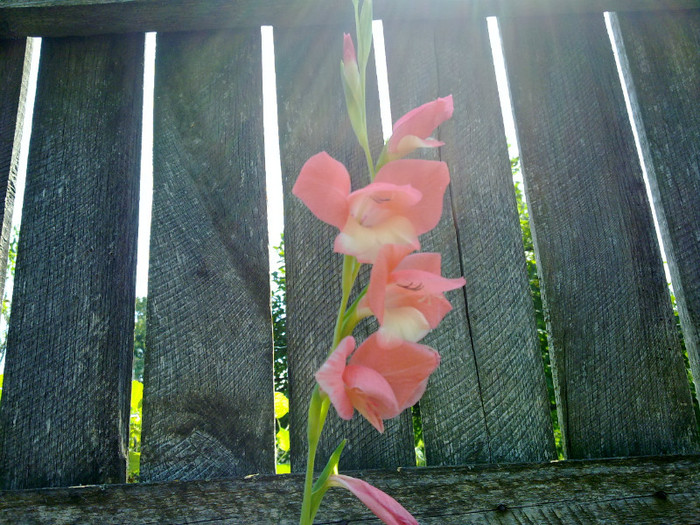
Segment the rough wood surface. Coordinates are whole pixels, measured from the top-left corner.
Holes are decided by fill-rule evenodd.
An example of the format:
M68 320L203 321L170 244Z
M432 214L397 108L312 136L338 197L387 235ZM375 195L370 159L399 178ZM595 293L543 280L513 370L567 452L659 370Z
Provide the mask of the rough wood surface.
M22 139L29 71L31 60L32 39L17 39L15 40L0 40L0 78L4 80L0 84L0 277L0 297L3 297L8 253L15 193L15 183L19 161L19 147Z
M689 452L697 448L697 427L650 211L607 32L601 15L532 18L527 21L503 20L502 32L518 132L531 220L548 322L565 451L570 458L601 457Z
M564 462L500 466L406 469L398 471L369 471L349 474L362 478L395 497L423 524L530 524L593 523L656 525L660 523L691 524L700 522L700 456ZM301 474L279 476L262 476L236 480L102 486L7 492L0 492L0 521L25 524L114 523L173 524L196 523L226 524L259 523L297 524L303 481ZM335 488L327 492L316 520L317 524L343 523L352 524L380 522L347 491Z
M346 112L339 67L342 56L343 32L353 31L354 23L351 5L346 5L347 23L343 26L322 26L308 31L275 30L280 140L284 192L287 295L287 326L291 408L292 468L296 471L304 471L306 459L306 419L310 395L315 382L313 376L325 359L329 351L341 292L340 278L342 255L333 253L333 242L337 229L319 221L291 192L302 165L311 156L324 150L347 167L353 179L353 190L369 183L365 157L355 138ZM340 464L342 468L386 468L415 465L412 424L409 411L387 423L385 433L381 436L358 414L349 422L341 421L332 408L323 435L318 456L319 469L324 467L327 457L344 437L348 440ZM377 88L373 67L367 66L368 126L376 160L381 144ZM357 332L358 343L368 331L366 326Z
M622 66L631 89L630 98L649 178L657 215L671 274L685 341L696 386L696 391L700 391L700 255L700 103L700 10L651 16L638 14L622 14L612 18L616 40L627 52L623 55Z
M17 263L0 417L0 487L15 488L114 482L124 481L133 344L134 303L144 40L143 35L43 40L23 214L22 230Z
M259 29L202 33L158 34L154 110L154 201L149 273L148 326L145 371L143 446L141 473L144 480L207 479L260 472L274 472L274 434L272 356L262 115L261 45Z
M466 289L448 294L454 309L437 329L422 341L440 351L443 360L420 404L428 464L461 464L477 462L547 461L555 455L543 365L539 351L533 305L528 284L519 220L485 19L467 23L406 25L402 23L384 24L392 111L394 120L412 108L440 96L453 95L456 108L452 119L441 126L436 134L447 144L438 150L424 150L422 154L447 161L452 180L440 226L421 240L423 250L442 253L444 275L452 277L464 274L467 281Z
M342 22L347 5L346 0L311 0L282 2L275 0L0 0L0 37L35 36L59 36L116 32L156 31L160 32L242 27L258 27L262 25L287 26L309 26ZM494 15L540 14L550 12L594 12L632 10L684 9L700 7L697 0L592 0L585 1L577 0L431 0L374 0L376 17L388 20L447 20Z

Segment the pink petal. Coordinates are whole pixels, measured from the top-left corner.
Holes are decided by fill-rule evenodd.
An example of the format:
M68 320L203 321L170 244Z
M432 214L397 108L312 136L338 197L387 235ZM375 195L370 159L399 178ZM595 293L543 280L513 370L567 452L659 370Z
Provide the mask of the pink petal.
M392 272L391 277L391 281L394 285L410 291L412 290L424 295L434 295L455 289L460 288L466 284L465 279L461 277L452 279L446 278L434 273L421 270L405 269Z
M418 203L407 210L406 215L414 225L417 236L434 228L438 223L442 214L444 193L449 183L449 171L447 166L444 162L415 159L390 161L380 169L375 178L375 182L388 182L399 186L410 185L421 193L423 197Z
M346 367L346 361L348 357L353 351L355 347L355 340L351 335L343 339L334 351L316 373L315 377L321 389L327 393L339 416L343 419L348 420L352 418L354 410L351 400L346 391L346 387L343 377Z
M362 480L339 474L335 474L329 477L330 485L343 487L350 491L363 503L379 518L387 525L419 525L414 517L394 499L385 493Z
M292 191L294 195L301 199L313 214L322 221L342 229L346 222L349 214L349 209L347 200L350 193L351 186L350 177L344 165L330 156L325 151L311 157L303 166Z
M407 341L416 342L422 339L433 328L428 320L418 308L410 307L393 307L391 308L386 308L384 314L384 319L378 331L379 343L382 346L390 346L398 343L402 341Z
M398 411L390 417L394 417L402 411L415 403L423 393L428 377L439 366L440 356L436 351L427 346L404 341L392 346L384 347L379 344L377 334L373 334L360 346L350 359L348 367L353 366L364 367L372 369L381 374L391 387L398 403Z
M411 254L398 261L394 266L394 270L408 270L412 269L417 270L421 270L433 273L439 275L441 274L441 254L432 252L423 252L421 253Z
M412 251L421 248L413 223L404 216L394 216L371 228L363 227L353 216L349 216L346 224L335 240L334 248L335 252L355 256L360 263L373 264L381 248L387 244L404 244L410 246Z
M348 200L351 215L361 224L366 227L372 227L396 215L405 215L406 211L422 200L422 194L410 185L399 186L389 183L375 182L350 194Z
M414 318L423 319L427 326L428 331L438 326L446 314L452 310L452 306L442 294L432 295L425 295L418 293L413 293L404 289L393 288L387 291L387 298L385 302L385 320L381 328L396 333L403 325L407 325L403 333L404 340L419 341L425 334L415 337L411 337L409 320ZM415 310L420 313L420 317L410 312L410 310ZM421 327L417 325L413 330L417 331ZM408 318L403 321L402 316Z
M390 272L413 250L412 246L406 245L388 244L383 246L378 253L371 271L367 293L363 301L362 307L366 303L372 311L380 324L383 322L386 288L390 281Z
M404 138L411 136L421 139L427 139L440 124L451 117L453 112L453 100L451 95L432 101L412 110L396 121L391 138L388 143L388 153L397 153L402 156L421 146L406 142L402 143ZM434 146L443 144L433 141L424 146Z
M392 388L385 378L378 371L363 366L349 365L345 369L343 377L347 391L347 394L353 405L381 434L384 430L383 419L393 418L401 412Z

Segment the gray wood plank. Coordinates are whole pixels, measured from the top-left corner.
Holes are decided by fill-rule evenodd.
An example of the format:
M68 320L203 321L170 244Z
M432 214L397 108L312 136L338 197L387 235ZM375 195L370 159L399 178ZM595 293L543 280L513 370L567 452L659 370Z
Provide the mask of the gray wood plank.
M0 37L37 36L59 36L116 32L156 31L163 32L273 25L277 27L312 26L319 24L338 24L344 19L347 4L346 0L306 0L302 2L280 2L276 0L6 0L0 0ZM516 15L555 12L587 12L690 9L699 7L698 0L591 0L584 2L577 0L473 0L465 1L443 0L374 0L375 17L386 20L443 21L492 15Z
M21 239L18 252L0 419L0 486L14 488L117 482L125 480L133 336L144 40L143 35L117 36L68 39L45 39L43 43L24 203Z
M532 524L591 523L656 525L660 523L689 524L700 522L700 456L573 461L522 465L403 469L398 472L376 471L349 474L364 479L393 496L423 524ZM8 492L0 492L0 522L64 524L114 522L116 515L121 523L200 523L223 524L260 523L296 524L301 503L303 475L293 474L221 481L118 485ZM316 524L345 523L352 524L379 523L375 516L347 491L332 488L326 495L316 518Z
M550 342L565 452L571 458L689 452L697 448L697 429L652 220L612 52L602 15L504 19L502 33L521 151L532 228L550 334Z
M700 384L700 103L700 9L676 14L625 14L613 15L613 24L616 40L626 51L623 55L622 66L631 88L630 97L659 224L671 275L685 342L697 391Z
M207 479L237 475L274 472L274 430L271 322L270 318L265 181L263 145L260 31L243 30L208 33L158 34L157 45L154 114L154 203L150 254L147 347L145 369L142 475L143 480Z
M346 5L348 23L343 26L316 27L309 31L275 30L280 140L284 192L287 295L287 327L291 409L292 469L303 472L306 462L306 419L310 394L315 383L314 374L325 360L330 346L341 293L340 275L343 255L333 253L333 240L338 230L316 219L291 191L302 166L310 156L324 150L347 167L353 179L353 189L358 189L369 182L364 154L357 143L347 116L339 69L342 53L343 31L354 33L352 6ZM348 440L340 462L341 468L388 468L415 464L412 423L409 411L386 423L385 435L380 435L358 414L349 422L341 421L331 408L319 448L317 466L322 469L328 456L344 437ZM368 127L375 160L381 148L381 135L376 82L373 67L367 66ZM371 328L366 325L358 328L358 345ZM366 282L367 274L361 274L361 281Z
M452 277L464 274L467 288L447 294L455 309L436 330L422 341L440 351L443 359L421 403L427 459L430 464L458 464L482 462L546 461L555 457L544 371L538 344L533 305L529 290L519 221L486 24L484 19L450 24L385 24L391 106L395 119L419 104L452 93L455 104L454 116L440 127L436 135L447 144L438 150L426 150L421 154L446 161L451 169L451 184L440 226L421 240L423 251L437 251L443 254L443 274Z
M0 40L0 76L3 80L0 84L0 297L4 296L4 289L15 192L15 184L19 160L19 148L22 138L29 70L31 59L32 39L18 39L14 40Z

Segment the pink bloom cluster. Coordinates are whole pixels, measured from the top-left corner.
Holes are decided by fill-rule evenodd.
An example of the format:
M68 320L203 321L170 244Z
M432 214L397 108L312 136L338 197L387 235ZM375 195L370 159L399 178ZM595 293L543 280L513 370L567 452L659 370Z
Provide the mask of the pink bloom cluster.
M444 162L402 158L420 147L437 147L444 144L429 137L436 127L452 116L453 98L448 96L420 106L399 119L377 162L375 179L363 188L352 192L350 176L344 165L324 152L314 155L303 166L293 190L315 216L340 230L334 242L334 251L356 258L359 263L372 264L369 284L363 297L354 307L352 326L337 333L337 338L350 333L358 319L374 315L380 324L380 329L357 347L351 334L344 337L315 375L322 395L327 395L340 417L349 421L356 410L380 432L384 432L384 420L394 418L421 399L430 376L440 363L440 355L433 349L417 342L435 328L452 308L443 293L464 286L464 278L450 279L442 277L440 253L412 253L421 248L418 237L434 228L440 220L445 190L449 183L449 170ZM417 524L416 520L394 499L363 481L334 473L327 479L327 486L341 486L351 491L387 524ZM368 146L364 120L364 93L352 39L345 34L342 70L349 117L361 145Z
M438 324L452 308L442 293L464 286L464 278L448 279L441 276L441 259L439 253L411 253L420 248L418 236L434 228L441 218L444 194L449 182L449 170L444 162L398 158L419 147L434 147L443 144L427 137L435 127L452 115L452 96L447 96L414 109L398 121L385 149L392 160L383 165L372 182L363 188L352 192L349 173L343 164L323 152L312 157L304 164L292 193L300 198L317 218L340 229L333 246L336 252L354 256L359 262L373 264L367 293L358 305L357 313L361 318L373 314L380 323L380 330L356 349L353 337L344 338L315 376L320 387L330 398L341 418L350 420L355 409L383 433L383 420L392 418L417 402L423 393L429 376L439 364L439 355L433 349L416 343Z

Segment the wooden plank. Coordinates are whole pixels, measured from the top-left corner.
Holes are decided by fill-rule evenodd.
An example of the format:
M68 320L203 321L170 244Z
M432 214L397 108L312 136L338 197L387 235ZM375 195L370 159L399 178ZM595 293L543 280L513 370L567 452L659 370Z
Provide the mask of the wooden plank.
M291 410L292 467L294 471L304 471L306 459L306 419L311 391L315 383L314 374L325 360L330 348L341 290L340 277L343 256L333 253L333 241L338 229L318 221L291 191L302 166L310 156L324 150L347 167L353 179L353 188L358 189L369 182L365 157L355 138L347 116L339 69L342 53L343 31L350 32L354 26L351 5L346 5L348 23L342 27L330 26L316 27L311 31L283 30L275 31L280 140L284 192L287 295L287 325ZM341 468L389 468L415 464L412 423L409 411L387 423L384 435L380 435L359 415L349 422L341 421L332 408L319 446L318 467L323 468L327 457L344 437L348 440L340 462ZM367 79L369 141L374 147L374 158L378 155L381 143L377 89L373 67L368 66ZM371 328L365 326L357 339L361 341Z
M526 524L595 523L620 524L697 523L700 519L700 456L586 461L572 461L524 465L405 469L398 472L376 471L348 473L362 478L395 497L423 524ZM99 486L7 492L0 492L0 522L49 523L55 524L114 522L117 515L120 523L210 523L215 524L274 523L291 525L298 522L303 481L301 474L262 476L233 480ZM378 523L377 519L347 491L332 488L325 497L314 523Z
M24 204L21 239L17 261L0 418L0 486L16 488L118 482L125 480L133 337L144 39L143 35L43 40Z
M144 401L143 444L141 475L144 480L203 479L274 471L274 434L272 356L262 116L261 44L259 30L157 35L154 119L154 197L149 276L148 322Z
M657 15L627 14L614 15L612 20L617 43L623 48L622 67L631 91L630 99L636 122L665 250L667 256L687 350L697 391L700 386L700 111L698 100L700 86L700 10L681 13Z
M15 193L15 183L20 155L19 146L22 140L24 119L32 45L32 39L17 39L15 40L0 40L0 78L4 79L0 85L0 277L0 297L3 297L8 253Z
M461 464L477 462L546 461L555 457L553 438L543 366L539 350L533 304L528 285L522 238L485 19L447 24L385 24L391 107L395 118L429 100L452 93L456 107L452 119L441 126L436 135L447 144L438 150L423 150L422 155L447 161L451 174L451 190L445 202L442 221L437 229L421 238L422 250L443 253L443 274L452 277L463 274L467 280L466 295L460 290L447 295L455 310L423 342L439 350L443 360L420 404L428 464Z
M566 455L572 458L620 456L695 451L698 432L649 207L610 44L602 15L503 20L502 33L520 144L532 228L550 334L550 344Z
M347 7L346 0L306 0L302 2L280 2L276 0L6 0L0 0L0 38L27 36L64 36L118 32L173 31L186 31L268 25L283 27L309 26L342 23ZM661 3L656 0L557 0L435 0L428 2L421 0L374 0L375 17L386 20L447 21L462 18L540 14L555 12L585 12L692 9L700 7L698 0L666 0Z

